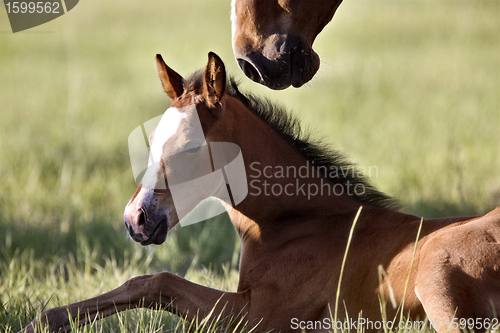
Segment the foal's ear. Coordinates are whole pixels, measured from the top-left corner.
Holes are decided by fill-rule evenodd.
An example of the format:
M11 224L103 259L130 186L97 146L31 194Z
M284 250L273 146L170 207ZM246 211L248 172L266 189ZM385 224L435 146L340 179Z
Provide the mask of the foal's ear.
M166 64L160 54L156 54L156 59L159 75L164 89L167 94L171 100L175 100L178 97L182 95L184 90L183 85L184 80L179 74L169 67Z
M208 53L208 62L204 74L204 93L207 103L210 108L213 108L219 105L219 106L225 91L226 85L226 73L224 64L218 55L212 52Z

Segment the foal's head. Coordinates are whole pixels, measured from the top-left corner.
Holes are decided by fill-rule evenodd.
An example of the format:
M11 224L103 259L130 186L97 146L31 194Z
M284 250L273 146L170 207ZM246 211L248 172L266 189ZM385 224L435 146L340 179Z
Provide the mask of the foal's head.
M192 196L203 191L204 198L217 195L223 188L214 188L208 189L201 184L193 184L194 187L199 186L199 190L186 190L186 186L177 186L212 172L212 162L210 158L207 141L230 141L230 132L224 126L223 117L225 102L226 75L224 65L217 55L211 53L201 82L186 81L177 73L166 65L161 56L157 54L157 63L159 74L164 90L172 101L171 105L165 112L155 130L150 136L150 150L148 167L137 190L125 208L124 220L132 239L144 245L153 244L160 244L165 241L168 231L179 222L179 215L183 216L195 207L200 201ZM177 200L175 208L172 193L177 190Z

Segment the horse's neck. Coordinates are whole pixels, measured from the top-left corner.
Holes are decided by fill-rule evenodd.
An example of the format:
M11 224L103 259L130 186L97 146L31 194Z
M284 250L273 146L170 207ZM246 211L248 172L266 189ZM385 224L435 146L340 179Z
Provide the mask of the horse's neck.
M235 207L239 214L231 214L236 227L244 233L250 229L254 231L267 225L300 218L307 216L312 220L319 216L325 217L339 215L356 211L359 207L360 203L348 195L326 195L327 186L333 187L333 183L324 177L319 176L313 172L314 165L306 160L298 150L290 145L281 135L250 111L241 109L242 105L238 105L239 101L229 99L228 106L233 109L238 108L238 112L231 112L232 116L231 123L236 127L232 132L234 142L240 146L246 169L249 193L245 199ZM237 126L244 126L244 130L238 130Z

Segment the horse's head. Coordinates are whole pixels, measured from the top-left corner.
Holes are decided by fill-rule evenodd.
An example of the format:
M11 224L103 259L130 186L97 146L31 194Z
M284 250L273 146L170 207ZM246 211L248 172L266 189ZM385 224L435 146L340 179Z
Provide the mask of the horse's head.
M318 55L313 51L312 46L316 37L331 19L342 0L232 0L232 40L234 55L240 67L249 78L272 89L284 89L290 86L299 87L310 80L315 74L319 68L320 61Z
M203 82L188 85L180 75L166 65L160 55L157 55L157 63L160 77L164 90L172 101L171 105L165 112L155 130L150 136L150 150L148 167L139 186L124 210L124 220L132 239L144 245L164 243L169 230L179 222L180 209L178 205L174 207L173 191L188 180L193 179L212 170L208 144L209 136L217 141L228 141L219 133L227 131L217 130L225 102L226 75L224 65L217 55L210 53L208 63L203 76ZM189 193L182 197L182 211L190 211L200 202ZM213 193L205 193L206 197Z

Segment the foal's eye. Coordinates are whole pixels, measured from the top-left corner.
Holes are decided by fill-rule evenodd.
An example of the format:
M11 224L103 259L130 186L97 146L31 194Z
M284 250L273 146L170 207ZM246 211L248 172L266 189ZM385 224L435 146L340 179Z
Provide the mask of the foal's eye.
M196 153L200 151L202 147L202 143L201 142L193 141L189 141L184 147L184 151L188 153Z

